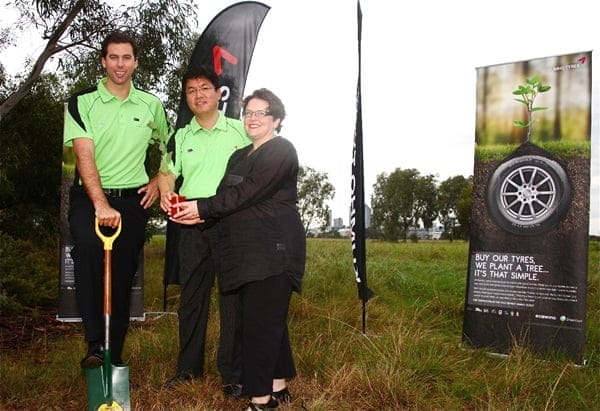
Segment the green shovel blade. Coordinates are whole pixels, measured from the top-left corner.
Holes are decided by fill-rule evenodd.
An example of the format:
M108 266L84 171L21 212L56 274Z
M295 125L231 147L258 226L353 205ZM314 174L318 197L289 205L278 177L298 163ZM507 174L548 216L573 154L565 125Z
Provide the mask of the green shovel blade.
M111 374L109 380L112 379L111 387L106 387L107 376L104 371L106 367L102 366L85 370L88 398L88 411L97 411L101 406L110 405L114 402L124 410L131 410L129 383L129 370L128 366L119 366L111 365Z

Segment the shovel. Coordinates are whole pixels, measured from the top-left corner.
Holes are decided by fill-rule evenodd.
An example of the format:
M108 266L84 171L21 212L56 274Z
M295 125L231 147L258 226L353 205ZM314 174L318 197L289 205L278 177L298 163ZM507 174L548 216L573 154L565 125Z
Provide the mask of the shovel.
M95 231L104 244L104 298L103 311L105 322L105 338L103 350L103 366L85 370L88 398L88 411L105 410L130 410L129 371L128 366L117 366L111 364L110 338L111 294L112 285L111 262L111 255L113 242L121 232L121 221L113 236L105 236L101 231L96 218L95 223Z

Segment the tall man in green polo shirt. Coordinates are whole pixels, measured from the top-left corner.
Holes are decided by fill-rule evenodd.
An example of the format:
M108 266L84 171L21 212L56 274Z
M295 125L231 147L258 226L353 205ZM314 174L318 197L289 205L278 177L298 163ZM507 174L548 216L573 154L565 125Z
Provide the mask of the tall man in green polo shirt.
M123 364L122 352L129 322L131 288L144 242L144 232L148 217L147 210L158 197L157 179L149 180L144 164L148 147L153 138L165 139L170 130L164 109L158 97L134 88L131 77L138 65L137 46L132 37L122 32L113 32L106 37L101 46L101 63L107 75L95 86L75 94L69 99L64 128L64 145L73 147L76 160L76 177L70 192L69 222L74 244L72 255L74 262L76 298L83 322L88 350L80 365L85 369L102 365L102 347L104 339L103 296L103 247L95 232L95 218L101 226L116 227L122 223L121 233L114 243L112 254L112 308L110 338L113 364Z
M194 116L186 126L178 130L169 143L165 164L161 171L168 165L169 172L159 174L159 184L161 196L161 209L169 211L169 199L174 195L176 177L184 177L178 193L189 199L213 196L224 174L229 157L235 151L251 143L241 121L226 117L217 110L221 94L218 77L209 67L192 68L184 75L182 83L186 97L187 104ZM191 226L181 226L178 239L179 281L181 290L179 314L179 351L176 375L167 382L168 386L201 376L204 370L205 339L209 312L210 292L215 280L215 268L213 264L214 244L214 229L211 222ZM223 383L225 397L235 397L241 394L240 380L241 376L241 346L240 342L241 320L237 296L219 294L220 314L220 334L217 364Z

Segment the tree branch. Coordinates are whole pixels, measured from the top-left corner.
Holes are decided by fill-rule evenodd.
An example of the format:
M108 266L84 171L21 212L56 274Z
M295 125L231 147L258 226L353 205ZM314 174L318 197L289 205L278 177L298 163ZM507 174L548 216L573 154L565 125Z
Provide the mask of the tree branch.
M43 51L36 61L30 73L26 79L15 92L10 95L7 99L0 107L0 123L12 109L29 91L38 79L48 59L53 55L65 49L65 47L57 47L58 42L83 8L87 0L78 0L74 7L65 18L54 33L50 37Z

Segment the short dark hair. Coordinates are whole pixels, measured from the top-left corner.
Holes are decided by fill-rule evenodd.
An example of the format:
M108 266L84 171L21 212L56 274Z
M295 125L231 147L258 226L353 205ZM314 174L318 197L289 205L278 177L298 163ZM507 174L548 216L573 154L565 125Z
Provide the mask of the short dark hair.
M127 32L121 31L114 31L106 36L101 45L101 57L105 58L107 55L108 44L121 43L128 43L132 46L134 57L137 58L138 54L138 47L136 42L133 36Z
M219 79L216 73L210 68L206 66L199 66L195 67L189 67L183 76L182 81L182 86L184 91L188 80L203 77L210 81L217 90L221 85Z
M260 89L256 90L251 94L244 98L243 103L243 110L245 111L247 105L250 100L255 98L263 100L267 102L269 106L268 108L269 114L275 118L280 120L280 123L276 130L278 133L281 129L282 125L281 123L285 117L286 114L284 105L280 99L271 91L265 88Z

